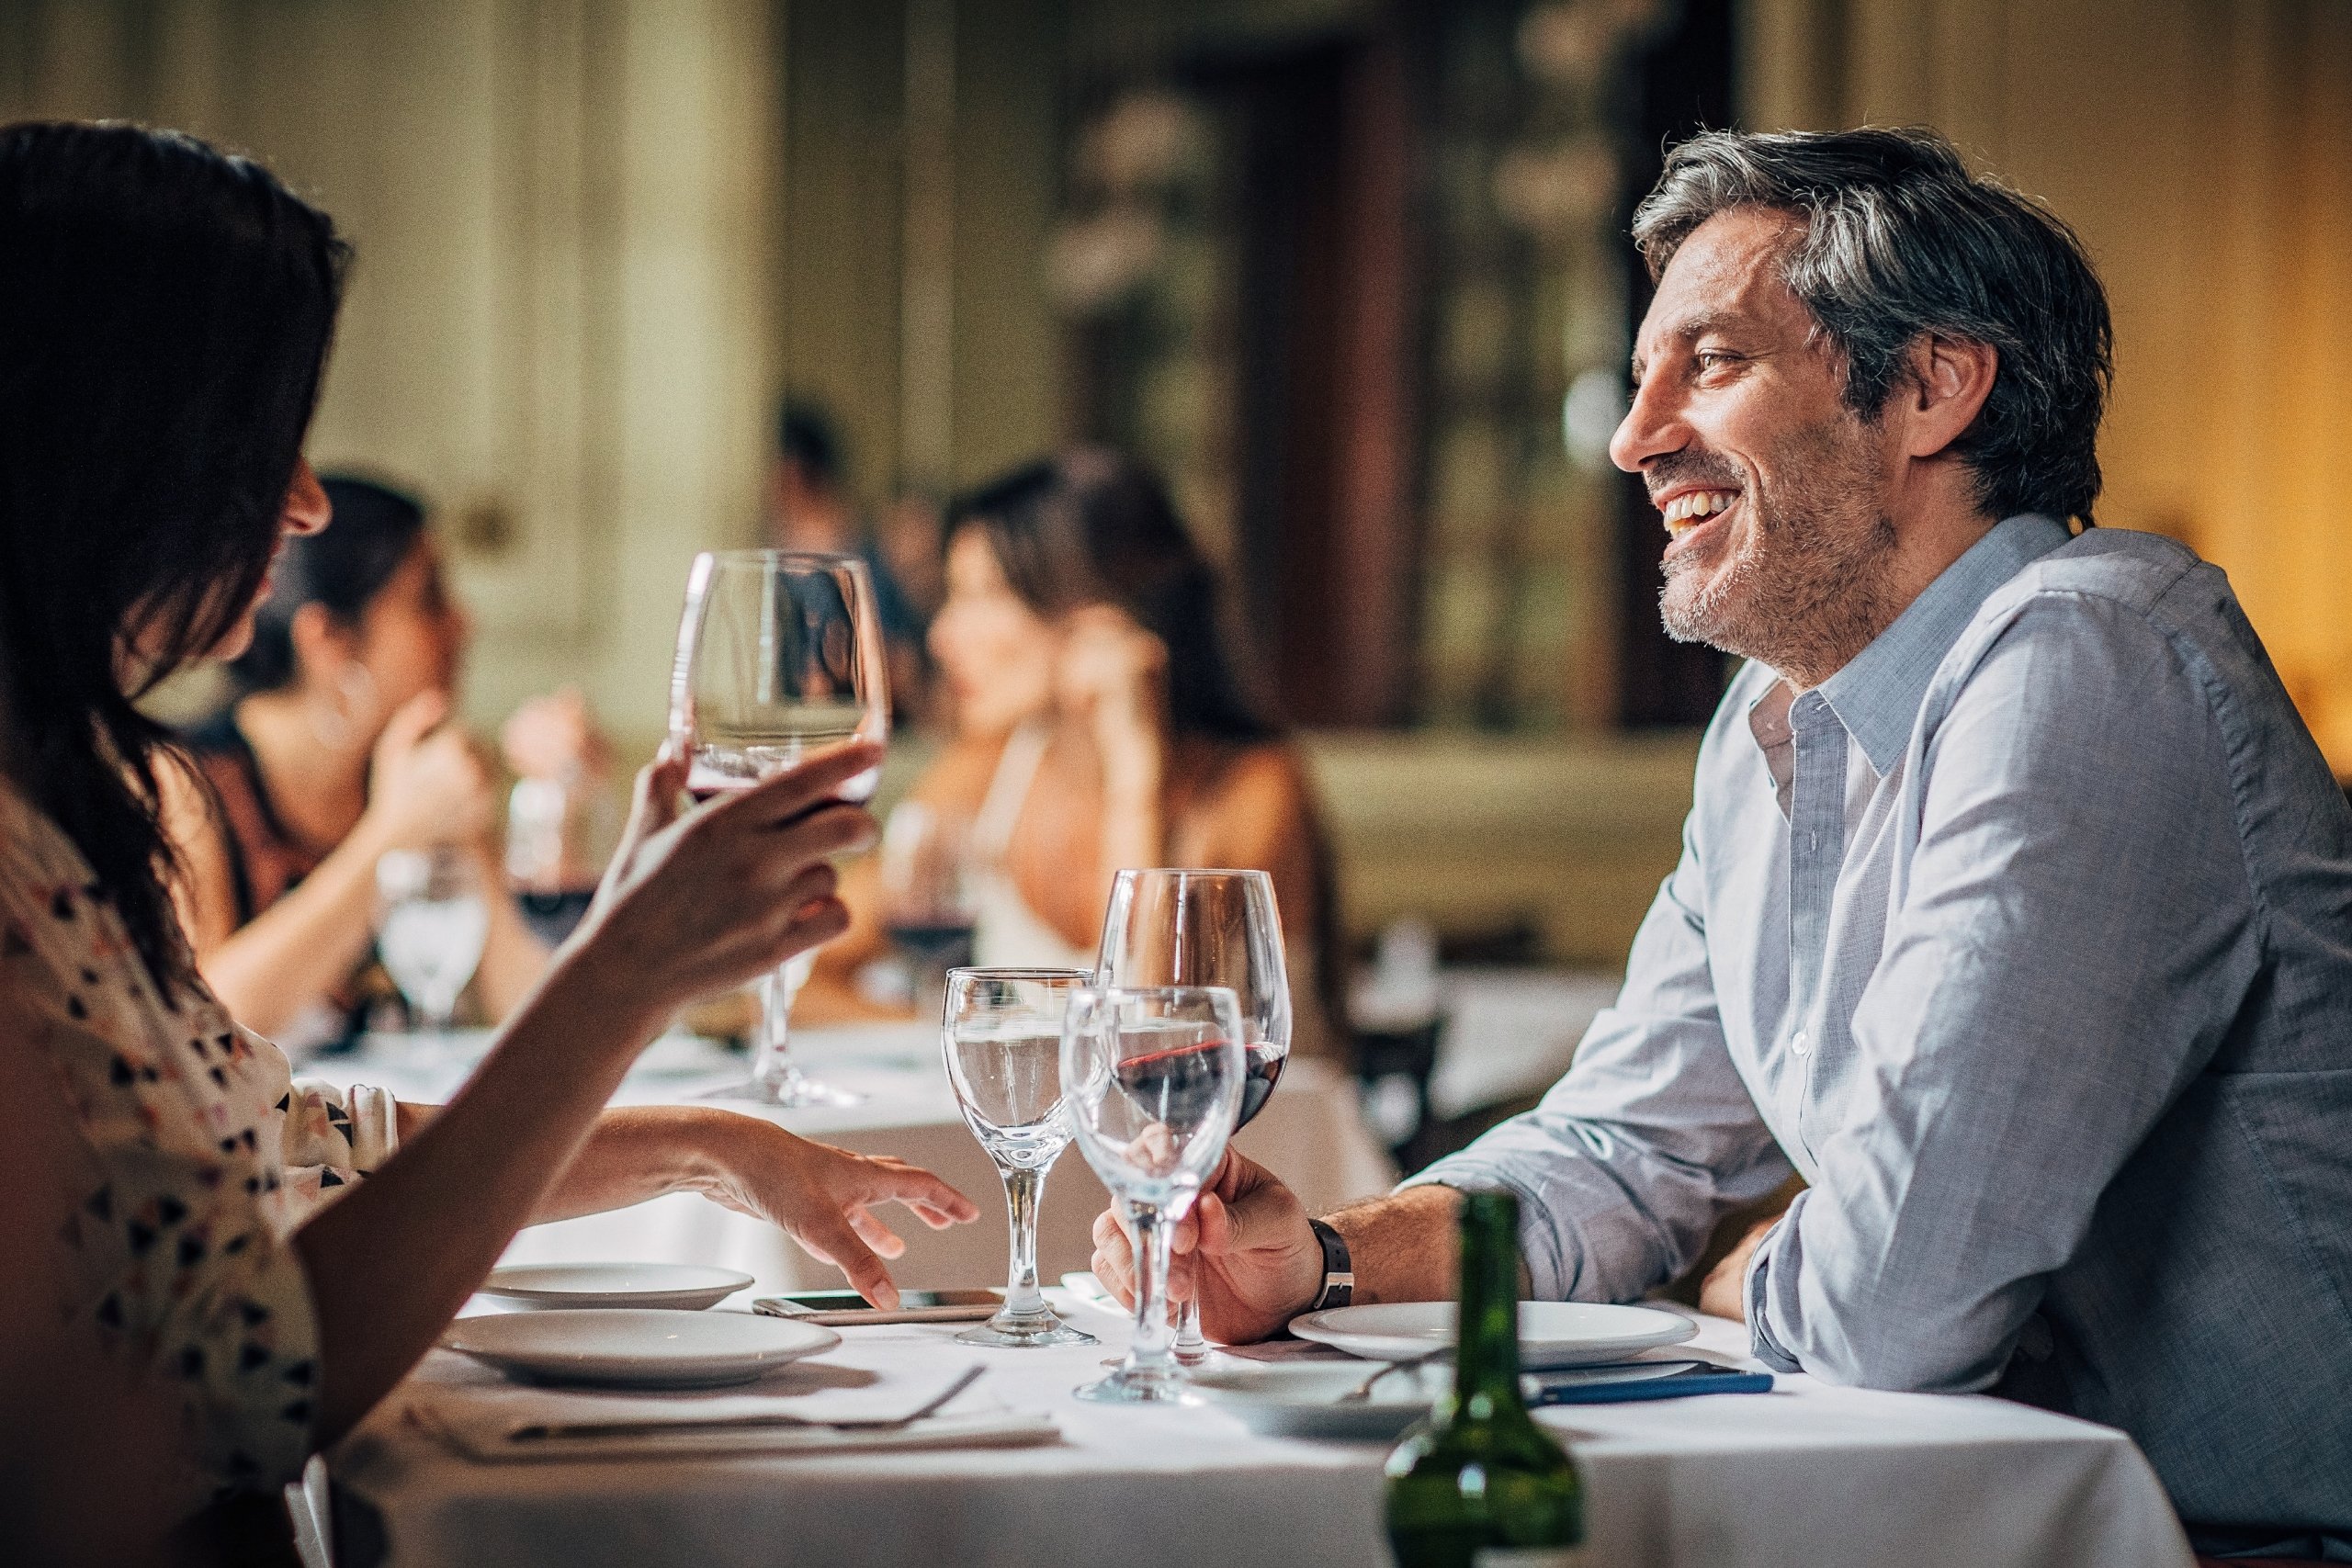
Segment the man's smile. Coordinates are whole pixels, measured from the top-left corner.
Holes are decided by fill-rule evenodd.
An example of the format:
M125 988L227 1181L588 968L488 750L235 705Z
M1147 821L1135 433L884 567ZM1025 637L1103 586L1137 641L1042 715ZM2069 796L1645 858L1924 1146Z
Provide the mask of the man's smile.
M1726 532L1728 513L1741 499L1741 492L1730 488L1690 487L1674 490L1657 499L1670 540L1665 554L1668 560L1702 547L1706 538Z

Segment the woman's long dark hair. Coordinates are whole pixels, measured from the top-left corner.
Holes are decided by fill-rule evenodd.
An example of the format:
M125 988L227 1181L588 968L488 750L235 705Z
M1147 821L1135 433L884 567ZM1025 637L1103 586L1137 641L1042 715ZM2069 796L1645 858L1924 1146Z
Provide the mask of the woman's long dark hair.
M114 124L29 123L0 128L0 697L17 750L8 760L17 782L80 848L167 997L191 969L165 891L171 858L160 828L152 756L167 737L134 703L174 671L218 645L251 604L267 570L331 341L346 249L326 215L295 197L265 168L182 135Z
M944 536L950 542L967 525L982 530L1016 595L1040 615L1055 617L1091 603L1114 604L1159 638L1167 649L1170 716L1174 733L1246 743L1279 739L1287 731L1249 680L1225 616L1219 576L1189 535L1158 476L1133 459L1098 448L1085 448L1023 465L958 499L949 507Z
M1224 605L1219 574L1193 540L1159 479L1140 462L1101 448L1083 448L1024 465L951 503L943 537L949 543L967 526L981 530L1015 594L1041 615L1057 616L1094 603L1116 605L1160 640L1167 649L1170 719L1173 732L1247 746L1285 739L1290 732L1251 680ZM1353 1055L1347 1023L1335 857L1317 822L1312 848L1317 908L1313 933L1318 950L1313 986L1342 1057Z
M426 525L426 511L417 497L385 483L352 473L322 475L321 484L332 506L333 525L322 532L288 540L280 556L270 594L256 611L253 642L229 669L241 693L273 691L293 684L300 673L292 632L293 618L307 604L317 604L342 626L354 626L413 552Z

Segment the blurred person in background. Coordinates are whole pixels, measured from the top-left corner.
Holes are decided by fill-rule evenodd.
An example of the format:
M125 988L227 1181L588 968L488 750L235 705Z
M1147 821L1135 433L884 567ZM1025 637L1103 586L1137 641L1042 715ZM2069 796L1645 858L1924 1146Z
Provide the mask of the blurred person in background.
M330 476L322 480L334 526L288 542L257 616L252 647L230 667L241 696L181 738L201 777L164 769L165 825L181 869L175 899L205 980L239 1021L292 1050L336 1043L364 1029L371 1004L394 993L372 964L379 858L388 851L455 846L473 858L483 888L503 889L493 771L452 713L469 626L451 595L424 505L402 491L361 477ZM508 726L509 752L518 771L536 777L605 767L605 748L576 693L529 704ZM503 1019L543 973L548 953L511 898L494 897L474 992L484 1021Z
M977 963L1091 968L1109 891L1119 868L1176 865L1266 870L1275 885L1295 995L1295 1051L1304 1055L1340 1055L1333 865L1303 759L1245 676L1245 663L1227 623L1219 577L1184 527L1160 481L1134 460L1091 448L1027 464L956 501L946 514L945 597L928 638L952 713L953 737L910 795L939 816L967 821ZM820 957L834 972L870 955L880 944L873 867L854 867L844 886L854 931Z

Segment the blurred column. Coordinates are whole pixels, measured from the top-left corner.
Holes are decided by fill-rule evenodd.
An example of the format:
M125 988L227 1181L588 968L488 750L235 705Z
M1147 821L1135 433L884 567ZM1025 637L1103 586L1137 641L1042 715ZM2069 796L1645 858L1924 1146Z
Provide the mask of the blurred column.
M900 287L899 465L902 480L921 488L944 489L954 468L956 23L956 0L907 0L905 17L905 78L903 212Z

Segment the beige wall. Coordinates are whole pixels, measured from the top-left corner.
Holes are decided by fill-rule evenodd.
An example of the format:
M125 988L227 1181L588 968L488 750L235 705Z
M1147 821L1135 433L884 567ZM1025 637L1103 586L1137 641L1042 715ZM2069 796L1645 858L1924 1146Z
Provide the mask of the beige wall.
M2048 201L2082 232L2109 288L2118 333L2118 383L2101 450L2108 483L2101 521L2177 535L2223 566L2338 773L2352 773L2352 534L2340 516L2352 475L2352 6L2257 0L1747 0L1744 37L1750 128L1926 121L1953 136L1980 164Z

